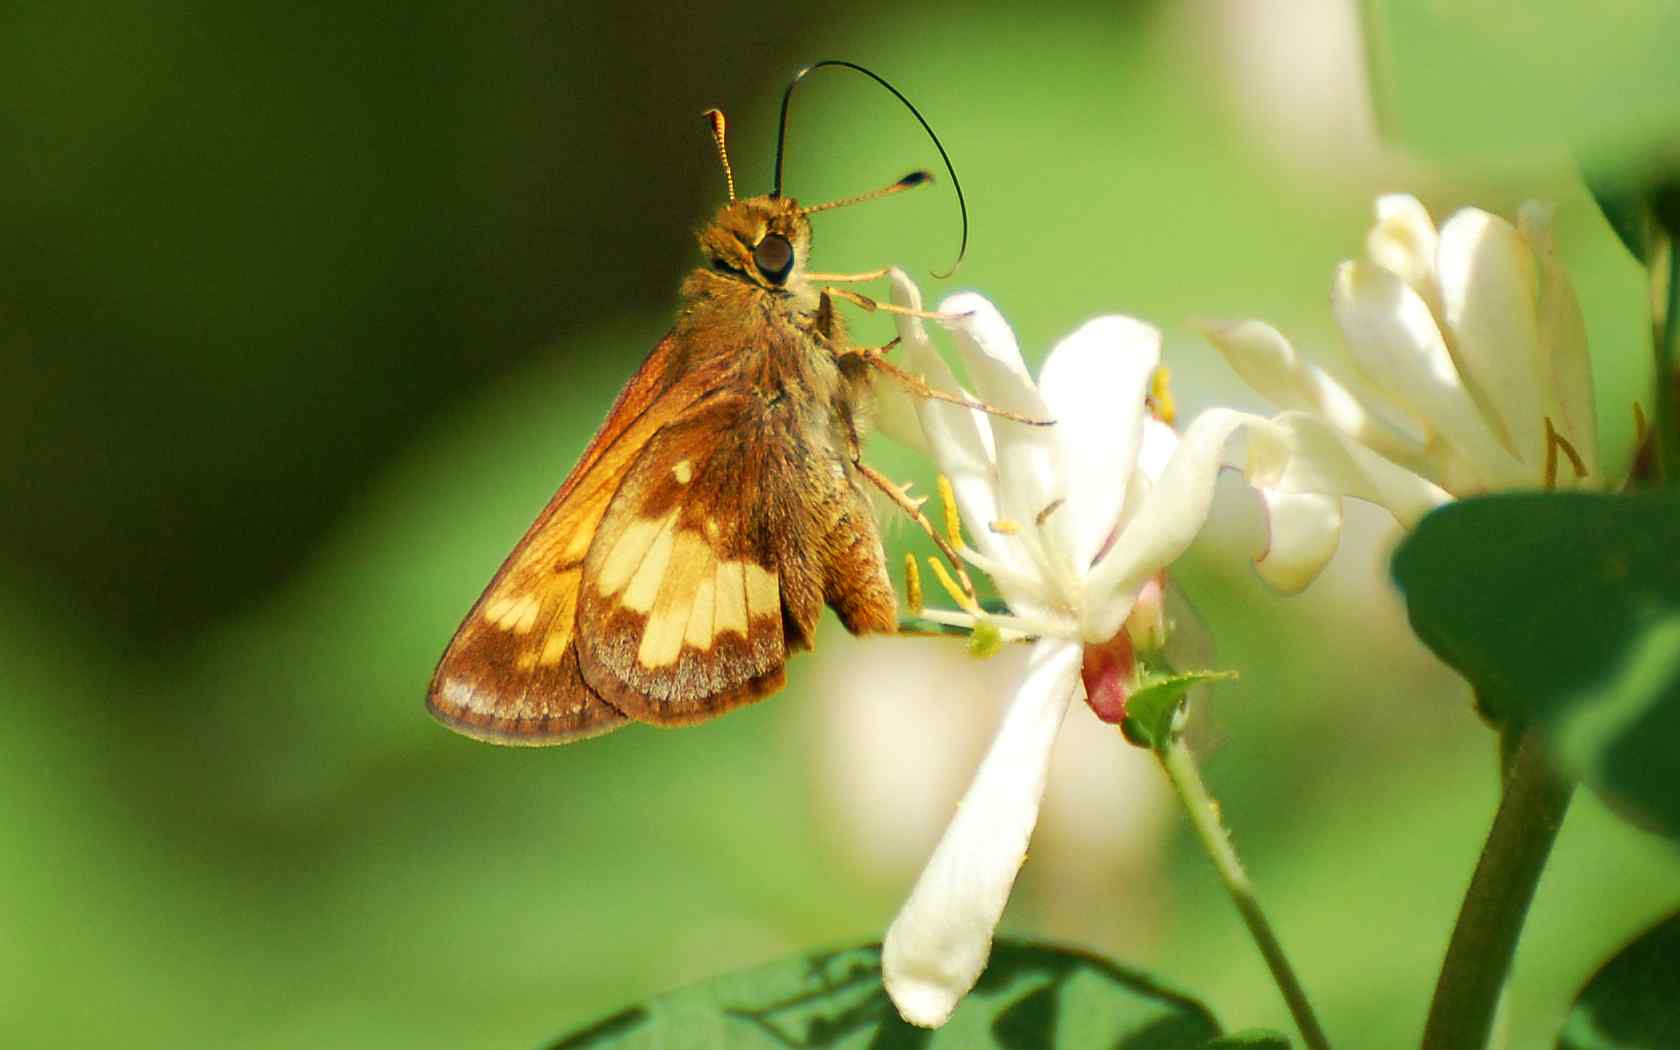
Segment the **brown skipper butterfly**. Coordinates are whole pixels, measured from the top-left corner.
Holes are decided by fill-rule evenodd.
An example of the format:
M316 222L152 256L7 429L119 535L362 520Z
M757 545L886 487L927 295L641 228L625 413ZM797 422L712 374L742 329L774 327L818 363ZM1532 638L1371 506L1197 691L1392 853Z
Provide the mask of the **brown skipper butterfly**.
M431 681L427 706L444 725L469 736L501 744L541 745L567 742L607 732L633 720L671 727L706 720L778 690L788 654L810 646L825 603L853 634L895 631L896 602L868 494L878 484L927 527L911 501L858 459L873 366L916 384L870 349L851 345L833 301L840 297L872 309L879 304L830 284L882 275L821 275L807 270L812 213L905 190L931 178L921 171L873 193L808 208L781 194L781 162L789 99L801 77L822 65L851 68L873 78L903 102L932 135L920 113L893 87L860 65L830 60L801 70L783 96L774 183L769 195L736 200L720 112L709 112L731 199L698 234L705 262L682 283L677 321L624 388L573 470L500 568L455 634ZM959 195L955 172L934 138Z

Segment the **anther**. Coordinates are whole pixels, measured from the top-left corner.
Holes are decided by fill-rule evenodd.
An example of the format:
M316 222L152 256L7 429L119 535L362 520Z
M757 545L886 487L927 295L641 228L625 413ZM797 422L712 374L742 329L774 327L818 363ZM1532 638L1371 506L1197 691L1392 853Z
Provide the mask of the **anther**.
M908 552L905 556L905 587L907 603L912 615L920 616L924 608L920 576L914 554Z

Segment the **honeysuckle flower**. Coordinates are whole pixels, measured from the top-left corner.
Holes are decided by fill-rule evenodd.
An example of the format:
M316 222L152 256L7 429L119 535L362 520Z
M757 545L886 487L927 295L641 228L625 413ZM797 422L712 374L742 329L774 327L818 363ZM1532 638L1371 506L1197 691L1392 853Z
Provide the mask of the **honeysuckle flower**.
M1163 569L1188 547L1208 514L1225 438L1249 416L1223 409L1204 413L1181 438L1146 410L1146 396L1159 364L1161 335L1149 325L1118 315L1093 320L1054 347L1035 384L1022 361L1013 333L993 305L978 295L960 293L939 304L979 401L1051 426L1037 426L940 400L922 399L914 406L925 442L950 484L970 541L959 552L970 565L991 576L1009 612L992 614L965 600L960 610L925 609L922 615L940 622L1035 639L1023 678L968 791L885 939L882 966L887 989L904 1018L921 1026L940 1026L979 976L1037 817L1052 745L1072 699L1087 680L1122 705L1138 645L1156 647L1166 631L1159 598ZM902 316L897 323L907 366L938 390L959 390L955 377L932 347L921 319ZM919 291L901 272L893 272L893 302L920 309Z
M1272 543L1257 567L1279 589L1296 590L1310 582L1334 552L1340 528L1340 497L1350 496L1382 505L1407 529L1432 508L1455 498L1512 488L1608 487L1602 471L1584 319L1551 237L1549 208L1531 202L1520 209L1517 225L1473 207L1458 211L1438 231L1421 203L1409 195L1379 197L1364 259L1344 261L1336 270L1331 295L1334 315L1358 375L1343 383L1301 359L1284 336L1264 322L1205 323L1202 331L1249 385L1284 411L1265 425L1250 426L1247 475L1266 500Z

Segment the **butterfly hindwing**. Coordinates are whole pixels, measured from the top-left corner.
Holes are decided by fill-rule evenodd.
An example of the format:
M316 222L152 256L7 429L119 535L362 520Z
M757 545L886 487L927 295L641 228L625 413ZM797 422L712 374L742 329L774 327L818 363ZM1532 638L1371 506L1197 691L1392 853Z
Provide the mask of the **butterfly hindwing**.
M588 681L602 696L635 719L670 724L692 723L767 694L780 686L785 655L779 556L773 541L772 507L776 502L762 401L757 395L716 392L660 432L642 453L610 504L584 565L584 588L580 600L581 666Z
M633 466L603 519L585 564L579 609L580 665L587 682L614 706L637 720L673 725L700 721L766 695L781 686L787 653L810 646L823 604L831 604L853 632L892 631L896 624L895 603L868 501L862 496L848 450L832 439L834 432L753 391L742 394L717 390L656 436Z

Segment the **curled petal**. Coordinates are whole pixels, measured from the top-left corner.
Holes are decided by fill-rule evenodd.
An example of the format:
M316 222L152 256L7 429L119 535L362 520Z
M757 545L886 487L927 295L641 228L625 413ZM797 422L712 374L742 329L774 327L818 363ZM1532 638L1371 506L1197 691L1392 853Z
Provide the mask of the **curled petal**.
M1152 485L1158 482L1180 443L1179 435L1171 426L1151 417L1146 417L1143 422L1141 441L1136 462L1136 471Z
M1313 416L1301 413L1284 413L1273 419L1248 426L1248 464L1245 472L1250 482L1258 488L1336 496L1350 496L1383 506L1404 526L1411 529L1425 513L1453 499L1448 492L1353 441Z
M882 958L883 983L903 1018L914 1024L934 1028L944 1023L984 969L996 926L1023 860L1042 798L1052 747L1077 684L1081 663L1081 646L1048 638L1034 645L1027 673L972 784L906 902L886 934Z
M995 306L977 293L957 293L940 302L939 312L958 316L943 323L952 335L978 396L989 404L1034 418L1044 418L1045 412L1043 402L1021 356L1014 333Z
M1088 568L1111 535L1126 499L1127 485L1137 461L1148 385L1160 359L1161 335L1155 328L1127 317L1113 316L1093 320L1059 343L1043 365L1039 385L1062 449L1063 466L1077 482L1066 494L1068 502L1049 522L1071 553L1075 569Z
M1244 381L1279 409L1316 412L1352 438L1374 448L1398 462L1421 465L1424 450L1423 443L1370 410L1364 400L1321 369L1300 358L1288 340L1272 326L1254 319L1235 323L1204 321L1197 326ZM1431 244L1434 231L1429 229Z
M1495 488L1523 475L1522 467L1500 443L1466 388L1429 307L1407 284L1388 271L1367 263L1346 262L1338 266L1332 292L1334 310L1351 356L1369 379L1417 417L1428 422L1475 470L1480 485Z
M1119 523L1131 520L1160 479L1180 443L1178 431L1149 415L1143 419L1141 437L1134 471L1126 486L1125 502L1113 531L1097 557L1101 559L1118 536Z
M982 413L948 402L925 398L911 398L927 444L932 448L940 470L951 480L961 515L970 523L995 521L1003 515L996 500L997 474L989 421ZM920 318L895 315L907 369L918 375L933 388L950 393L962 393L954 373L933 347ZM903 271L895 268L889 272L892 288L891 301L897 305L919 310L923 307L919 289ZM1021 560L1014 551L998 543L990 531L976 528L973 539L983 555L1012 566Z
M888 271L891 301L898 306L918 311L923 310L923 301L918 285L899 267L891 267ZM894 313L892 319L901 343L907 347L920 347L932 352L933 348L926 331L926 326L922 318L910 314Z
M1342 519L1340 497L1313 493L1295 493L1272 489L1258 489L1266 509L1268 531L1267 548L1256 561L1256 571L1268 585L1283 593L1292 594L1302 590L1312 582L1333 556L1338 545Z
M1508 221L1477 209L1463 209L1450 218L1441 230L1438 263L1445 319L1453 335L1453 356L1463 380L1495 431L1510 450L1529 466L1528 475L1536 479L1545 456L1543 390L1549 366L1543 359L1536 314L1537 276L1534 259L1524 239Z
M1217 407L1202 412L1189 427L1155 485L1087 579L1086 641L1103 641L1117 633L1130 611L1140 588L1154 574L1174 561L1189 545L1205 521L1211 506L1224 443L1237 428L1249 422L1266 425L1260 417Z
M1550 375L1548 411L1554 414L1554 424L1571 442L1587 466L1590 483L1604 485L1599 455L1595 399L1585 322L1577 297L1557 254L1550 227L1551 207L1528 201L1519 211L1519 230L1530 245L1539 267L1539 332Z
M989 405L1039 422L1051 418L1049 410L1022 361L1013 332L995 307L987 300L972 292L947 297L940 305L940 312L960 316L944 323L952 333L978 397ZM988 419L996 451L1002 515L1021 523L1032 522L1047 508L1067 498L1056 427L1033 425L992 415Z
M1438 314L1441 304L1435 272L1438 241L1438 234L1426 208L1415 197L1405 194L1390 194L1378 198L1376 205L1377 222L1367 237L1367 253L1372 262L1401 278Z
M928 456L932 456L932 450L926 439L918 414L917 399L901 384L884 378L875 382L872 414L875 430L897 443Z

